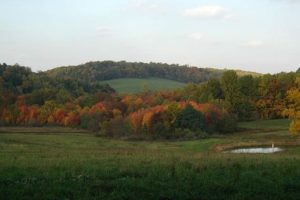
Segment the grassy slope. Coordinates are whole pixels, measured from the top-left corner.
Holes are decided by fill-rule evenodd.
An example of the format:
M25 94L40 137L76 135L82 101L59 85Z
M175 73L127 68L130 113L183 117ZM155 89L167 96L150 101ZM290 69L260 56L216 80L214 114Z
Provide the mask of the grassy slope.
M185 83L164 79L154 78L145 79L129 78L123 78L121 79L116 79L104 81L100 82L103 83L107 83L117 91L117 92L122 93L135 93L143 91L146 88L152 90L167 90L179 88L185 86Z
M254 77L258 77L263 75L263 74L256 72L246 71L242 70L230 69L225 69L209 68L205 68L212 72L217 74L222 75L225 71L229 70L233 70L238 74L236 75L241 76L252 75Z
M166 90L170 90L180 88L185 86L187 84L180 82L166 79L156 78L140 78L142 79L136 78L122 78L118 79L115 79L103 81L99 82L102 83L107 83L119 93L135 93L143 91L145 88L156 91ZM240 76L247 75L260 76L257 74L249 72L237 71Z
M68 134L53 134L48 129L48 134L16 133L0 133L0 199L298 199L300 192L300 147L293 148L281 153L270 155L242 155L224 154L218 150L220 146L229 145L233 146L246 143L253 144L270 143L270 135L273 135L273 139L280 141L293 141L296 145L300 144L299 139L289 137L287 130L286 122L282 121L259 122L261 131L253 130L243 133L224 136L216 136L210 139L195 141L179 141L175 142L163 141L150 142L142 141L138 142L99 138L89 134L76 133ZM243 127L257 125L253 122L241 124ZM278 126L269 132L270 123Z

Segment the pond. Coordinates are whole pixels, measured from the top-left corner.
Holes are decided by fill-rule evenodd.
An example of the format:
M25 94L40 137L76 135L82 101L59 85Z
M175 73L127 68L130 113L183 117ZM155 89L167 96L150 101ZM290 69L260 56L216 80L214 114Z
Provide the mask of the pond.
M234 149L227 152L232 153L248 153L252 154L251 153L255 154L258 153L269 154L283 151L284 149L277 147L253 147L249 148L242 148Z

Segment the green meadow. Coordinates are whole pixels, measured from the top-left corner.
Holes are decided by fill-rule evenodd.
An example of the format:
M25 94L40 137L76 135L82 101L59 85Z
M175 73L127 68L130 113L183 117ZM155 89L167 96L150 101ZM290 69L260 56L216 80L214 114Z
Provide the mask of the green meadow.
M189 141L136 141L96 137L91 133L78 130L59 128L9 128L1 127L0 132L0 199L91 199L184 199L250 199L299 199L300 193L300 142L299 137L293 137L288 134L288 120L272 120L240 123L241 132L228 135L213 135L206 139ZM282 152L273 154L237 154L225 153L229 149L240 147L265 146L271 146L272 143L286 149Z
M180 82L166 79L154 78L146 78L142 79L136 78L122 78L118 79L114 79L105 81L101 81L101 83L107 83L119 93L134 93L141 92L146 90L159 91L170 90L184 87L187 84Z

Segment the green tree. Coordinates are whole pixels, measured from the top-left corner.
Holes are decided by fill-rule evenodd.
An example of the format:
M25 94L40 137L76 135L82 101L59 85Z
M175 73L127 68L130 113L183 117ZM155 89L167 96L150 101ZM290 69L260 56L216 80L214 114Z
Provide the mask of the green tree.
M220 81L218 79L212 78L207 82L207 88L210 93L214 99L224 99L224 96Z
M191 105L187 105L186 108L181 111L178 115L175 122L175 127L178 128L189 129L193 131L200 130L204 130L205 120L203 114L194 109Z
M239 103L241 97L239 84L238 83L238 77L235 71L231 70L229 70L224 73L221 79L221 86L224 93L225 101L228 111L233 113L237 113L237 106Z
M56 99L58 103L63 104L67 102L72 100L72 96L67 91L63 89L61 89L57 92L56 97Z
M237 104L238 118L242 121L255 119L257 114L255 106L255 101L257 98L258 92L257 81L251 76L253 75L245 75L247 76L240 77L238 80L239 87L241 96L240 98L240 102Z
M191 84L187 84L181 91L181 95L183 99L187 100L191 100L198 101L198 100L202 93L202 88L201 88L202 86L198 84L194 84L190 83Z
M257 86L256 82L252 76L253 75L245 75L247 76L240 77L238 80L239 87L240 91L243 96L248 98L253 99L257 96Z

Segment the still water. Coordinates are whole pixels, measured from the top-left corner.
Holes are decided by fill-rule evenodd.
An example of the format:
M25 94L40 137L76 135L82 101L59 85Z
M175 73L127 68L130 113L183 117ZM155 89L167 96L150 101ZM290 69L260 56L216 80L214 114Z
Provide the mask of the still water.
M231 153L260 153L269 154L283 151L284 149L276 147L265 148L261 147L256 147L258 148L243 148L235 149L228 151Z

